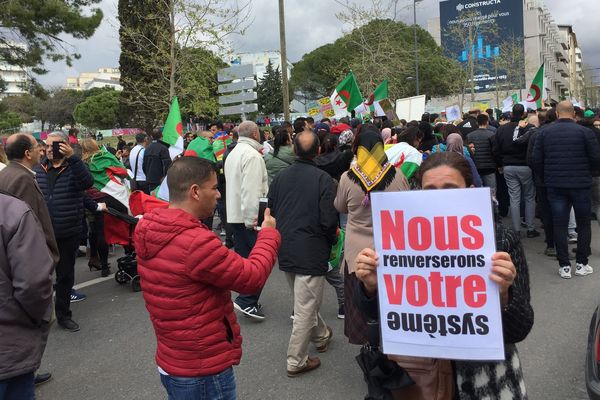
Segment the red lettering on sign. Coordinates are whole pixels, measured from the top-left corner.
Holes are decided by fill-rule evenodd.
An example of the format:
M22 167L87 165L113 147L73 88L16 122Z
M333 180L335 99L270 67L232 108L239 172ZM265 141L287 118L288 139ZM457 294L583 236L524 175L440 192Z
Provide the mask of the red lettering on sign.
M475 215L467 215L461 219L461 228L464 233L471 238L463 237L462 242L464 247L470 250L476 250L482 248L484 243L484 238L482 232L474 227L481 227L482 223L481 218Z
M394 241L394 248L398 250L405 250L404 221L404 216L403 211L395 211L395 222L389 211L381 211L380 215L382 234L382 246L384 250L391 250L391 241Z
M476 308L480 308L484 306L487 301L486 286L485 280L481 276L477 275L468 275L464 280L463 287L464 285L464 294L465 304L470 307Z
M415 250L420 251L426 250L430 248L432 243L431 230L431 225L428 219L421 217L415 217L410 219L408 223L408 239L410 247Z
M410 275L406 280L406 298L409 305L420 307L426 305L428 301L428 297L427 280L423 277L419 275Z
M393 305L402 305L403 289L403 285L404 275L394 275L395 283L392 279L392 275L388 274L384 274L384 280L389 303Z
M437 249L444 251L445 250L459 250L458 218L455 216L451 216L446 218L442 217L434 217L435 237L435 242Z

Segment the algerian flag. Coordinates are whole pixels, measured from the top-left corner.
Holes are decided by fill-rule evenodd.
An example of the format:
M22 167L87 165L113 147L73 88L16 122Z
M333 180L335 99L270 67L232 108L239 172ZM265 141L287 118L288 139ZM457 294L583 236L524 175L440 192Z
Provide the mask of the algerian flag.
M517 93L513 93L511 96L513 103L514 104L512 105L520 103L519 102L519 98Z
M128 178L128 173L126 169L120 161L103 147L100 151L92 156L89 162L89 169L93 179L93 187L102 192L111 196L120 202L129 209L129 188L124 184L124 180Z
M226 132L222 132L222 134L217 133L213 139L213 144L212 144L214 155L217 161L222 161L226 150L228 145L232 143L232 139Z
M330 96L332 108L334 111L336 116L343 116L350 114L350 110L353 110L362 103L362 95L355 79L354 75L351 71L340 84L339 83L331 96Z
M386 115L379 102L383 100L388 98L388 80L386 79L375 89L374 93L370 95L368 99L367 99L357 107L355 108L355 112L361 114L371 113L377 116L384 116Z
M179 105L177 97L174 95L168 116L163 129L163 141L170 145L169 150L171 158L173 159L184 151L183 127Z
M213 152L213 146L207 138L200 136L191 141L188 146L183 156L189 156L201 158L205 159L214 163L216 162L215 156Z
M399 168L407 179L411 178L419 168L422 162L424 156L416 149L405 142L401 142L392 146L392 147L386 150L386 154L390 163L391 163L397 168Z
M542 64L535 76L529 90L529 94L526 99L527 103L535 103L536 108L543 108L544 79L544 64Z

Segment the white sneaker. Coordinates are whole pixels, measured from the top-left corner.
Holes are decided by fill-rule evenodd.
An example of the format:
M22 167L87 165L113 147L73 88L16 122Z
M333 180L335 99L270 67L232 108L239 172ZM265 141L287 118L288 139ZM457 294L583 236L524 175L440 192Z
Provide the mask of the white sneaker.
M585 276L593 273L593 269L591 266L587 265L579 264L580 263L576 264L576 268L575 275L581 276Z
M571 268L570 266L566 266L564 267L560 267L558 272L561 278L568 279L572 278L571 273Z
M569 244L573 244L577 243L578 237L577 233L575 232L573 232L568 234L568 242Z

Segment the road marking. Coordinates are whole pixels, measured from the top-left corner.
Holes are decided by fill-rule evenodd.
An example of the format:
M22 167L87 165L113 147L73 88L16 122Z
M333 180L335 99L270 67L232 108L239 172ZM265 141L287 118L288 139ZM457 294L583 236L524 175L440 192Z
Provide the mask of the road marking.
M114 274L108 275L110 276L104 277L96 278L73 286L73 289L77 290L107 281L113 279L114 279Z

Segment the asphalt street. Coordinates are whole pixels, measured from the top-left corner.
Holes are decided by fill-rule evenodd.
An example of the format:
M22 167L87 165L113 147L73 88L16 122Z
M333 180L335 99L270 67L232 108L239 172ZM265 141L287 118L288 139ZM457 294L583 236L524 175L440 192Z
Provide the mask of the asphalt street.
M71 333L62 330L54 324L40 370L53 372L53 380L37 388L37 398L43 400L166 399L154 360L155 338L141 294L132 292L129 286L119 286L114 279L98 280L99 272L88 272L85 259L79 258L76 267L76 282L88 299L72 305L73 317L81 326L81 332ZM584 376L584 360L589 322L600 296L600 228L594 220L591 265L597 269L593 275L563 280L558 276L556 262L543 254L544 244L542 238L524 239L530 273L532 301L535 313L535 324L528 338L518 345L522 361L529 398L533 400L587 399ZM292 307L290 292L282 272L275 268L260 298L268 318L261 324L239 317L243 338L243 357L240 365L235 367L238 395L242 400L285 399L363 399L366 388L354 358L359 348L348 344L343 334L343 322L336 319L337 305L333 288L327 286L321 314L334 331L334 339L327 353L319 355L323 364L318 370L293 379L286 377L286 352L291 326L290 314ZM116 254L110 260L115 264Z

